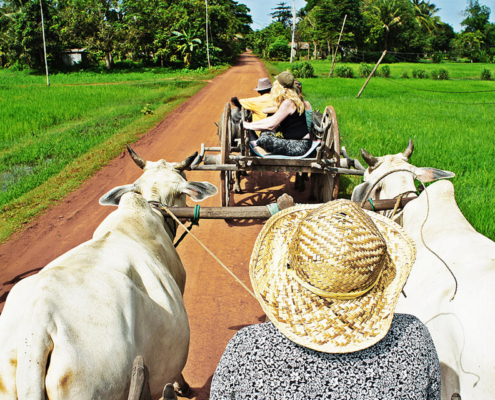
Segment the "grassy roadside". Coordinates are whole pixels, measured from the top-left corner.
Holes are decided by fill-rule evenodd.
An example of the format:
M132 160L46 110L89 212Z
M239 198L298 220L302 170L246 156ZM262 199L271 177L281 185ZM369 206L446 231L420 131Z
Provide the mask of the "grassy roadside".
M13 121L21 119L21 127L16 134L1 138L0 147L0 216L0 242L6 241L12 233L22 230L32 219L40 215L76 189L121 152L126 143L132 143L147 132L176 108L206 85L208 80L225 71L227 67L188 77L174 76L170 78L157 75L154 82L152 77L137 74L141 79L137 80L135 76L110 76L106 83L95 91L93 85L89 90L83 77L79 76L71 82L68 76L58 89L56 84L49 88L49 93L39 107L40 98L30 97L30 91L39 91L40 85L33 78L23 76L19 85L2 85L5 75L0 72L0 103L10 102L11 128L15 125ZM46 106L51 102L59 108L52 113L61 118L50 125L42 122L38 125L22 130L22 118L17 117L19 113L29 118L29 110L36 110L42 113L51 107ZM69 98L60 94L76 82L80 91L71 90ZM89 104L84 101L89 93L96 94L93 102ZM10 95L17 90L19 98L15 99ZM86 79L87 83L94 83L94 79ZM140 111L149 108L150 114ZM112 80L120 83L108 85ZM61 110L70 110L65 115ZM3 107L4 113L1 118L7 118Z
M330 62L318 62L315 67L318 78L301 79L305 98L310 101L314 109L322 110L328 105L333 105L337 114L341 139L341 145L345 146L350 156L359 159L365 165L359 151L362 147L375 156L398 153L405 149L410 138L416 146L410 163L420 167L432 167L452 171L457 175L452 181L455 187L457 202L463 214L476 230L495 241L495 200L492 195L495 189L495 154L493 125L495 121L493 110L495 103L495 82L473 79L479 72L480 64L461 64L456 73L459 80L440 81L429 79L403 79L398 77L390 79L372 78L359 100L356 97L366 79L327 78ZM349 197L355 185L361 182L360 178L342 177L342 190L339 197ZM290 63L266 63L267 70L273 74L288 68ZM396 65L397 72L405 65ZM322 76L323 69L327 75Z

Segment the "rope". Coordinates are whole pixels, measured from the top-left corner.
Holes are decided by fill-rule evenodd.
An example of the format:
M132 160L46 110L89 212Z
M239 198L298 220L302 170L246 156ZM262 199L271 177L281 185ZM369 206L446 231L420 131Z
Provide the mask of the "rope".
M375 207L371 198L368 198L369 203L370 202L372 209L373 212L375 212Z
M190 234L221 266L242 286L255 298L257 298L256 297L252 291L234 274L207 248L199 239L190 232L188 228L186 228L184 224L182 224L178 218L168 209L167 208L163 208L168 214ZM199 213L199 208L198 210L198 215ZM195 216L196 214L196 209L195 211Z
M199 226L199 217L200 207L199 205L195 205L193 218L191 219L191 223L189 227L181 236L176 242L174 246L176 249L180 243L190 231L194 225ZM164 208L160 206L161 209L166 209Z
M397 200L391 216L390 219L394 219L392 218L394 217L397 210L400 204L403 194L400 194L397 198Z
M424 240L423 233L423 229L429 215L429 200L428 193L426 193L427 209L427 213L423 222L420 229L420 233L423 245L428 250L438 258L445 266L451 274L455 282L455 288L454 293L450 301L453 301L457 292L458 283L456 278L453 272L444 260L430 248L426 244ZM426 187L422 181L411 171L408 169L398 169L396 170L390 171L381 176L370 188L367 192L365 197L361 204L361 208L363 208L371 192L374 188L382 179L391 174L397 172L407 172L412 174L414 179L418 180L424 188L423 192L427 192Z
M426 194L427 208L427 213L420 230L421 238L424 246L442 262L449 271L454 279L455 283L455 288L454 293L451 299L450 298L450 302L454 300L455 297L457 292L458 284L457 280L453 272L447 264L442 258L426 245L423 235L423 228L429 215L429 196L425 186L423 182L420 181L423 187Z

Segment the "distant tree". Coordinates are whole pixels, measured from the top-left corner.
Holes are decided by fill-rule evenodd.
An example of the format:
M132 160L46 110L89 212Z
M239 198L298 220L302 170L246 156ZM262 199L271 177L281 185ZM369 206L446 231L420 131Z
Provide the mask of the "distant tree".
M287 28L291 26L293 17L292 12L292 7L288 6L285 2L280 2L282 3L278 3L276 7L272 9L274 11L273 12L269 14L274 22L280 22Z
M193 29L190 25L187 30L177 31L172 32L174 36L169 40L172 42L177 42L177 48L182 54L185 66L189 67L191 62L192 56L195 50L200 46L202 42L197 36L198 28Z
M412 0L415 18L422 31L426 33L429 33L443 29L443 23L438 15L435 15L440 9L436 7L436 5L429 2L430 1L416 0Z
M433 33L429 40L429 46L432 51L439 52L439 51L446 52L451 50L451 42L456 36L453 28L451 25L444 23L443 25L443 29L439 31Z
M478 30L474 32L464 32L457 37L454 41L454 49L460 56L464 57L468 57L472 62L476 62L483 61L482 57L484 53L482 49L484 44L483 39L483 34Z
M397 43L401 30L407 30L414 18L414 13L412 3L408 0L362 0L362 12L371 28L371 34L375 40L380 41L384 50L388 50L390 44Z
M468 5L466 9L462 13L465 18L461 23L462 26L465 26L465 32L474 32L478 31L482 32L484 29L486 24L488 24L491 11L489 7L480 4L478 0L468 0Z
M39 1L20 0L12 1L10 0L0 1L0 47L1 51L5 56L5 62L10 66L16 66L20 68L31 68L38 69L44 67L44 54L42 34L41 13ZM47 43L48 60L53 60L55 54L60 51L58 38L56 30L52 29L52 23L53 15L57 13L51 1L43 0L42 2L45 25L45 35Z
M121 45L123 39L124 27L123 22L122 3L118 0L66 0L59 6L58 27L62 42L68 47L75 45L79 47L84 47L96 57L103 56L105 60L106 69L110 69L113 63L113 57L115 52Z

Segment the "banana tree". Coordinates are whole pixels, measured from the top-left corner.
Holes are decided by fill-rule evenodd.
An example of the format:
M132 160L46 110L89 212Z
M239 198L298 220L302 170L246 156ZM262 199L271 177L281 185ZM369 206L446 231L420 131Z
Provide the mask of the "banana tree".
M189 67L191 62L192 56L194 52L202 43L200 39L196 37L198 32L197 28L193 30L189 26L188 30L176 31L171 32L174 36L169 40L173 42L177 42L177 50L182 54L185 66Z

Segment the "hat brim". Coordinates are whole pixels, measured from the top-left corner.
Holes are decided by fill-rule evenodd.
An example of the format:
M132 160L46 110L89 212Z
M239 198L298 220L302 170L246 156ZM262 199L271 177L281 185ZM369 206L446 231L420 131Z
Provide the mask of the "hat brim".
M257 87L253 90L258 91L269 90L273 87L271 86L267 86L269 87Z
M251 281L257 298L268 317L285 336L295 343L314 350L330 353L344 353L362 350L379 342L388 333L401 290L405 284L415 259L416 250L414 242L400 226L388 219L376 213L366 211L373 221L386 241L388 255L384 269L377 284L366 294L352 300L336 300L318 296L306 289L287 273L288 246L299 222L319 205L300 205L282 211L274 215L265 225L256 240L249 267Z

